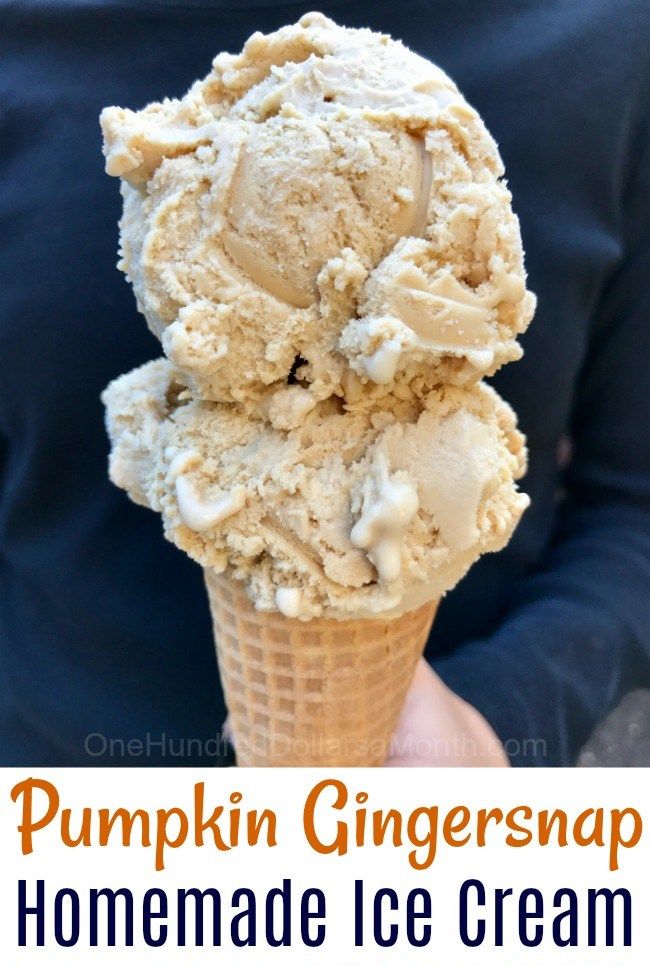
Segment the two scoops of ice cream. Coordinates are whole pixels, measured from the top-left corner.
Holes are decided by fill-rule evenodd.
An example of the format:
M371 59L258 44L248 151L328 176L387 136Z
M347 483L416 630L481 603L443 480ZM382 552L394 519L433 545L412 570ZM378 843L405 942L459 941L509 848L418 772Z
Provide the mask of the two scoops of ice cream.
M166 536L208 570L240 581L256 610L304 620L396 617L446 593L481 554L505 546L528 502L515 483L526 469L526 449L512 410L482 379L522 354L517 339L532 318L535 297L526 290L520 234L496 145L479 117L444 72L385 35L340 27L316 13L270 35L253 34L239 55L217 55L209 74L180 99L152 104L137 112L111 106L102 113L107 172L122 179L121 267L132 284L140 308L166 356L117 379L103 394L111 443L110 476L132 499L161 513Z

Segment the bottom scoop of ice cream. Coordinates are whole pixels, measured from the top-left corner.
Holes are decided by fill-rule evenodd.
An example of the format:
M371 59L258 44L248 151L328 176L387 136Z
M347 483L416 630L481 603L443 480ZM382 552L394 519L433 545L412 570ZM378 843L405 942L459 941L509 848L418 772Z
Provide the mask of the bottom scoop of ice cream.
M260 610L278 610L291 618L392 616L445 594L482 553L499 549L507 542L529 500L515 486L525 467L526 451L511 409L488 386L444 387L399 399L392 395L343 407L336 398L318 402L297 427L281 428L249 416L233 405L195 400L185 388L180 372L165 359L147 364L113 382L104 393L112 450L110 464L111 478L135 500L162 514L165 535L204 567L222 571L228 566L234 577L245 581L249 596Z

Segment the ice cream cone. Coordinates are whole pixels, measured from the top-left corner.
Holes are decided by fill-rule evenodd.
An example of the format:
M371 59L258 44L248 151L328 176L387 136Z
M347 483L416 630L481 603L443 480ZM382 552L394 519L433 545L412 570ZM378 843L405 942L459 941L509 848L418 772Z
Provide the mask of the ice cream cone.
M204 570L213 621L221 679L233 729L240 766L379 766L385 761L392 735L437 608L437 600L392 619L314 619L307 622L256 609L247 597L243 585L228 574Z

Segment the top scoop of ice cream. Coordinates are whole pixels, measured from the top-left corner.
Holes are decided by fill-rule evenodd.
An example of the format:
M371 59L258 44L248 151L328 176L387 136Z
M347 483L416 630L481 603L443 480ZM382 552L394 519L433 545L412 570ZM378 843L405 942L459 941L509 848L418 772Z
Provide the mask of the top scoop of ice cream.
M240 402L257 415L299 362L301 384L316 402L334 394L350 399L364 387L378 398L394 385L425 377L428 384L469 383L521 354L516 339L531 319L535 298L526 291L520 235L496 146L479 118L444 72L383 34L343 28L316 13L270 35L253 34L239 55L219 54L209 75L179 100L167 100L136 112L111 106L102 113L108 173L123 178L122 267L133 284L141 311L194 392L205 399Z
M280 429L244 414L238 405L193 400L176 368L166 360L159 359L115 380L104 393L112 449L111 478L137 501L162 513L166 536L205 567L222 570L229 565L237 578L243 579L256 607L306 619L324 613L331 617L392 616L438 597L452 587L481 553L500 549L508 540L529 500L514 484L525 470L526 452L511 409L482 383L469 388L445 387L418 395L407 392L369 404L365 397L345 412L334 398L319 402L296 428ZM289 396L305 391L296 386L287 389Z

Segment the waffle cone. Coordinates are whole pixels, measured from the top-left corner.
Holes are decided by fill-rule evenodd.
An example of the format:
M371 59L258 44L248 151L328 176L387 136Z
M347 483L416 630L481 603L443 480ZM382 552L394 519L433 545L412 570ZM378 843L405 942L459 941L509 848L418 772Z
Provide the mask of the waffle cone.
M257 611L248 599L241 583L226 574L205 570L205 578L211 609L221 678L235 739L238 762L244 766L379 766L385 761L390 741L437 608L437 600L394 619L316 620L304 622L275 613Z

